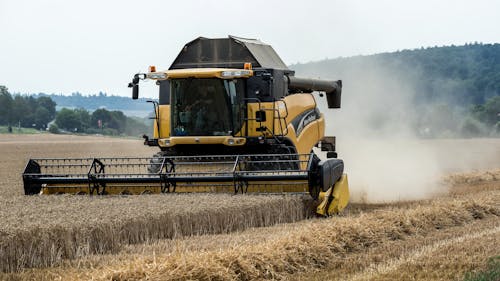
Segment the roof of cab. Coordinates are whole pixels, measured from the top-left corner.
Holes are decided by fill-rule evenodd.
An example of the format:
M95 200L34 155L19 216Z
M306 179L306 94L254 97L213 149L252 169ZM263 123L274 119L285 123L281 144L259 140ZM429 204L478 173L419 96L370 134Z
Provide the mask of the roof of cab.
M228 36L228 38L219 38L213 39L200 37L186 44L172 64L169 69L204 68L243 68L245 63L251 63L254 68L259 68L289 70L288 68L271 46L256 39L250 39L233 36Z

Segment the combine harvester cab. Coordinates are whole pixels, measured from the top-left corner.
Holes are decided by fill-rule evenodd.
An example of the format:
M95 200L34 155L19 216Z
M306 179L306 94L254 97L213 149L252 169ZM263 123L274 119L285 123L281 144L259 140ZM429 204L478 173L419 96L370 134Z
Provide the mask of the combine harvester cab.
M198 38L186 44L168 70L158 72L154 66L149 67L149 72L135 74L130 86L135 100L139 97L139 80L155 80L159 88L159 101L151 101L154 106L154 131L152 137L144 136L145 145L159 147L159 152L152 157L140 158L30 159L23 174L25 194L53 194L62 193L85 194L130 194L186 192L275 193L308 193L318 201L317 214L328 215L340 212L347 205L349 198L347 177L343 172L344 164L337 156L335 149L335 137L325 136L325 121L317 106L313 91L325 92L328 108L340 108L342 82L338 81L298 78L282 61L271 46L256 40L231 37L216 39ZM314 154L313 147L321 148L321 156Z

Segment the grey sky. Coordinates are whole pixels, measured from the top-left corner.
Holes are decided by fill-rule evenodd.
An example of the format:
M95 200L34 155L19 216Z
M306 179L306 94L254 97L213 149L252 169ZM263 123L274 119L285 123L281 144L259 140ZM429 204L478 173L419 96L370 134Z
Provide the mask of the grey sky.
M32 93L40 92L69 94L76 91L86 94L93 94L102 91L115 95L130 95L130 90L126 86L134 73L147 70L148 65L155 65L160 69L166 69L185 43L199 36L210 37L225 37L229 34L244 37L257 38L272 45L287 64L363 54L370 54L424 46L458 45L475 41L487 43L500 42L500 1L477 0L473 1L429 1L425 0L415 1L270 1L255 0L249 1L197 1L193 0L173 1L103 1L90 0L80 1L50 0L46 1L0 0L0 85L6 85L11 92ZM141 89L141 96L154 97L157 93L151 85Z

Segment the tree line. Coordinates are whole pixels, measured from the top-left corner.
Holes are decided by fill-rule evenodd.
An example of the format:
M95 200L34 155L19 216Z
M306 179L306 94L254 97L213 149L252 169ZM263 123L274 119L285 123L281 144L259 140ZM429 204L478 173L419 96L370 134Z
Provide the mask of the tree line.
M477 135L482 135L487 134L490 129L492 134L496 134L494 135L500 136L500 94L489 99L483 104L475 105L470 108L469 115L469 121L465 123L465 128L467 133L472 136ZM475 122L476 119L479 123Z
M35 98L32 96L11 95L5 86L0 85L0 125L8 126L9 128L18 126L18 127L42 129L47 128L47 124L55 118L56 114L56 103L48 97L41 97Z
M381 80L379 76L387 76L405 83L408 87L417 91L419 95L415 97L415 103L443 102L453 106L467 107L472 104L484 104L488 98L500 95L500 44L490 44L475 43L459 46L431 47L370 55L331 59L289 66L299 75L305 75L317 77L353 80L349 84L362 83L374 78Z
M69 95L40 93L32 95L35 97L48 96L57 104L58 108L66 107L67 108L84 108L91 111L104 107L108 108L110 110L118 110L126 113L132 111L136 113L139 113L145 117L152 109L151 104L145 102L151 99L143 98L139 98L139 100L132 100L130 97L109 95L103 92L96 94L84 95L78 92L74 92Z
M64 132L94 134L117 135L125 135L136 136L152 132L152 121L146 118L127 117L122 111L111 111L104 109L98 109L92 112L82 108L73 109L63 108L56 112L56 104L49 96L39 96L11 95L6 87L0 85L0 125L7 126L11 132L13 127L33 128L42 130L46 129L53 133L60 133Z
M362 56L331 59L289 66L300 76L330 79L342 79L344 83L344 92L343 103L349 105L349 101L355 101L350 108L345 106L343 110L353 110L355 106L362 107L366 111L371 111L371 115L367 114L366 121L376 127L384 127L384 122L396 119L397 114L403 115L417 135L424 137L496 136L500 136L500 44L491 44L473 43L459 46L432 47Z
M82 108L72 109L63 108L56 114L55 123L48 129L52 132L57 132L61 129L66 131L73 132L92 134L117 135L126 135L135 136L145 134L150 134L152 130L152 122L147 122L149 119L134 117L129 117L120 111L109 111L105 109L98 109L92 112L92 113Z
M461 110L455 109L448 105L441 103L428 105L426 111L418 120L414 127L416 130L420 130L419 135L425 137L476 137L480 136L487 137L500 137L500 96L495 96L486 100L485 104L475 104ZM421 114L425 110L420 110ZM425 131L421 130L425 127Z

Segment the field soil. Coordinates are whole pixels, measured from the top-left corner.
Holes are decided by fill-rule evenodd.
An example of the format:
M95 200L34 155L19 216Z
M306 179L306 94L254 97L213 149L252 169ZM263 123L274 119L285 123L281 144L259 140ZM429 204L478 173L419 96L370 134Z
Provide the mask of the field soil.
M438 192L427 198L371 203L361 196L341 215L329 218L311 218L309 198L293 196L240 196L203 194L136 196L23 196L21 172L30 157L84 157L151 156L156 150L142 145L140 140L99 137L48 135L0 135L0 272L0 280L223 280L284 279L307 280L461 280L466 272L484 269L488 258L500 255L500 141L488 139L466 140L430 140L418 143L441 158L442 173Z

